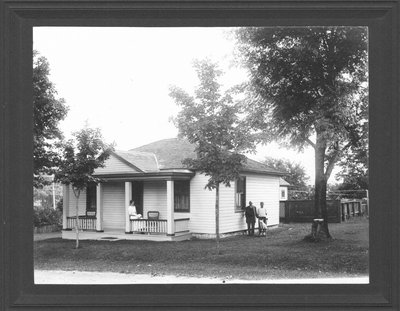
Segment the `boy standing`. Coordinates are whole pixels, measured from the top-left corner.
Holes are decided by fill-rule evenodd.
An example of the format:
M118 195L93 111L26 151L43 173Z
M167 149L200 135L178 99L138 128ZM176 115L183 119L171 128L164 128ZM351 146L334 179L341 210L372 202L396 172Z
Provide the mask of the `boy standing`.
M262 221L266 226L267 223L267 212L265 207L264 209L264 203L262 202L260 202L260 206L257 210L257 214L260 222ZM263 232L266 233L265 229L261 229L261 226L259 226L259 232L260 236L262 231Z

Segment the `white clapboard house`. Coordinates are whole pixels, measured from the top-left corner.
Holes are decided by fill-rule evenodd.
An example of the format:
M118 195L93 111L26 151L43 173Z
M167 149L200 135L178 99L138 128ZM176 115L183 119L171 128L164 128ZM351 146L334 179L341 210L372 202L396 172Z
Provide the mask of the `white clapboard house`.
M95 174L103 180L100 184L91 186L81 193L78 203L79 207L80 239L145 239L159 241L175 241L193 238L215 238L215 191L205 189L208 177L198 172L185 168L182 164L183 159L195 156L193 145L177 138L158 141L129 151L115 151L105 163L105 167L96 169ZM231 187L220 186L220 232L222 236L242 232L247 228L243 210L250 200L257 206L263 201L268 211L268 226L277 226L279 222L280 178L284 174L248 158L241 173L241 179L231 182ZM63 186L63 239L75 239L75 218L76 200L70 186ZM129 220L128 207L130 199L134 200L138 213L144 215L142 219Z

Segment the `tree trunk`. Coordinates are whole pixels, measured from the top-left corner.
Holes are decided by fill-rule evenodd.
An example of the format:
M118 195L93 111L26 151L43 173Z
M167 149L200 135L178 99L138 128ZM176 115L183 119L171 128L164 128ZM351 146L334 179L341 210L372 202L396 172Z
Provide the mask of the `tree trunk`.
M80 190L79 190L76 192L75 190L73 191L76 199L76 207L75 214L76 218L75 223L76 239L76 243L75 248L78 249L79 247L79 204Z
M323 140L322 135L317 133L317 138L315 146L315 186L314 209L314 219L318 220L313 222L311 230L311 235L307 237L313 241L317 241L321 239L321 234L324 233L326 238L332 238L329 232L328 223L328 218L326 198L327 184L327 180L326 176L324 172L324 161L326 145L326 142Z
M215 210L215 219L216 237L216 243L217 253L219 256L220 252L220 243L219 224L219 183L217 183L216 187L216 191Z

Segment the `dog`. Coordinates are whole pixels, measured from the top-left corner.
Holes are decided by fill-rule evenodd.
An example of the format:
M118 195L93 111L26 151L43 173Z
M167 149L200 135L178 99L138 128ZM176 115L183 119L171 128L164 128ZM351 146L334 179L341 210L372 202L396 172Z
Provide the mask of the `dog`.
M266 233L267 225L261 220L259 220L259 228L260 236L262 232Z

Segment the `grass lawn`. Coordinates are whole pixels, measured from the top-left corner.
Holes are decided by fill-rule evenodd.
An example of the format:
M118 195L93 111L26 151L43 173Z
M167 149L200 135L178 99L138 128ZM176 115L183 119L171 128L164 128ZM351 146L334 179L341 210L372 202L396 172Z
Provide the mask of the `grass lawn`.
M368 275L368 219L360 218L339 224L330 224L330 231L335 240L312 243L303 241L303 237L310 233L311 224L284 224L277 228L268 230L267 237L251 237L243 235L222 239L220 244L221 252L217 255L214 240L195 240L179 242L120 241L80 241L81 249L74 249L75 241L70 240L52 239L34 242L34 257L35 269L42 270L61 270L102 271L128 273L206 277L218 277L238 279L307 278L318 277L351 277Z

